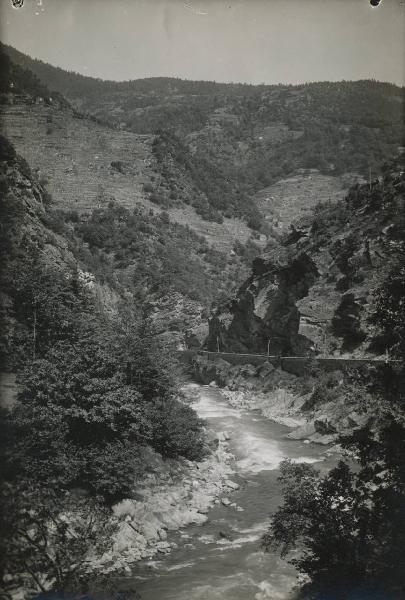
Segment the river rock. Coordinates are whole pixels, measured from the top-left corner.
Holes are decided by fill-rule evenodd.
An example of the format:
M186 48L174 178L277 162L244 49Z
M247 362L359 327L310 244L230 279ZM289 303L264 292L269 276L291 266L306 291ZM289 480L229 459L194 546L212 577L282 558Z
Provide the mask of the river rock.
M257 373L260 378L263 379L267 378L270 374L274 372L275 368L270 362L265 362L263 365L258 368Z
M222 539L230 539L230 535L227 533L223 531L219 531L219 537Z
M225 498L221 498L221 501L222 505L226 506L227 507L231 505L231 501L228 498L224 497Z
M349 423L352 427L361 427L366 426L370 419L370 415L364 414L360 414L354 411L352 411L348 416L347 418Z
M128 527L126 522L125 526L120 527L117 533L116 533L112 548L113 548L114 553L119 554L129 549L135 550L140 553L145 549L147 545L147 541L145 537L130 527Z
M315 426L313 422L307 422L294 430L286 436L291 439L298 440L306 439L316 433Z
M165 554L170 552L171 548L171 546L169 542L165 541L161 541L156 544L156 547L159 553L161 553Z
M239 484L236 483L231 480L228 479L224 481L224 485L229 488L233 490L238 490L239 488Z
M197 511L199 514L205 515L208 514L209 510L209 507L201 507L203 508L198 508Z
M228 432L224 431L223 432L219 432L217 435L217 439L222 442L231 440L229 435Z
M319 433L315 433L315 434L311 436L311 441L318 444L325 445L329 445L336 442L338 435L336 434L326 434L324 435Z
M331 424L330 418L326 415L321 415L314 420L314 425L316 432L322 435L328 435L336 433L336 429L332 423Z

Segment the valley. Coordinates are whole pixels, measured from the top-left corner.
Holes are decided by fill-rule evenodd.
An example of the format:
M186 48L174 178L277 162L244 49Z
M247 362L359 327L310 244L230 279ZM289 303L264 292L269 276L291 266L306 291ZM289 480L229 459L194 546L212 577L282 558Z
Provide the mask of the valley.
M59 69L1 45L0 60L6 71L1 84L0 188L1 198L0 248L5 257L1 270L1 423L5 433L1 446L5 486L1 498L9 521L0 521L2 569L8 599L24 600L49 591L97 600L102 587L103 600L208 599L268 600L311 599L343 586L342 599L387 589L395 600L403 594L404 413L405 183L402 122L403 88L371 80L259 86L159 78L120 82L98 80ZM290 368L295 356L304 357L296 370ZM253 354L271 355L272 359L249 360ZM233 353L246 355L240 365L232 360ZM187 366L178 360L180 353L189 358ZM322 358L336 362L326 369Z

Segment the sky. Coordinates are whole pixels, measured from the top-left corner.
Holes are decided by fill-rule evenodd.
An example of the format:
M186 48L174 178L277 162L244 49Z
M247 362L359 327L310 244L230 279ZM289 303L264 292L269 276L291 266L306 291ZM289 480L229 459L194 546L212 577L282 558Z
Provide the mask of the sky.
M60 67L103 79L124 80L158 76L174 76L186 79L254 83L297 83L326 80L330 81L367 79L371 78L405 85L405 0L383 0L378 8L371 8L369 0L25 0L22 8L12 8L12 0L0 0L0 39L25 53Z

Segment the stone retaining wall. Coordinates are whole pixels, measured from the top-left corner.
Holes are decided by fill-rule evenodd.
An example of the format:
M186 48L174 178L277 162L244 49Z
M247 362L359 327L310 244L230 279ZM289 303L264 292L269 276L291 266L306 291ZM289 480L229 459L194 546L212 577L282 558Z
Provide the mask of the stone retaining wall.
M364 365L383 365L386 361L378 359L366 358L358 358L312 357L270 356L259 354L252 354L220 353L198 350L178 351L179 358L184 362L190 364L195 356L204 356L209 360L214 361L221 359L233 365L239 365L250 364L255 366L259 366L269 361L273 366L279 366L287 372L298 375L302 375L309 364L314 362L327 371L342 370L358 368Z

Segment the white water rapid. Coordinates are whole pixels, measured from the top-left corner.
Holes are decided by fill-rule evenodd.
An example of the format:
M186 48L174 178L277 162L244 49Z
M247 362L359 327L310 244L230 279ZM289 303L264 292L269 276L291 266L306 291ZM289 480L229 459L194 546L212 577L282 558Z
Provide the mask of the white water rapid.
M232 479L240 485L239 489L227 495L236 506L217 505L210 510L207 522L202 526L191 526L172 536L178 542L178 548L163 558L142 565L134 582L143 600L286 600L292 598L292 591L297 580L296 571L275 553L264 553L260 546L260 538L268 526L270 513L280 505L281 499L278 481L278 467L281 460L286 457L298 462L319 463L319 468L326 469L329 465L323 453L324 449L286 438L289 429L268 420L256 413L232 408L221 395L218 389L206 386L195 386L200 393L193 407L215 433L227 431L229 437L229 447L234 456Z

